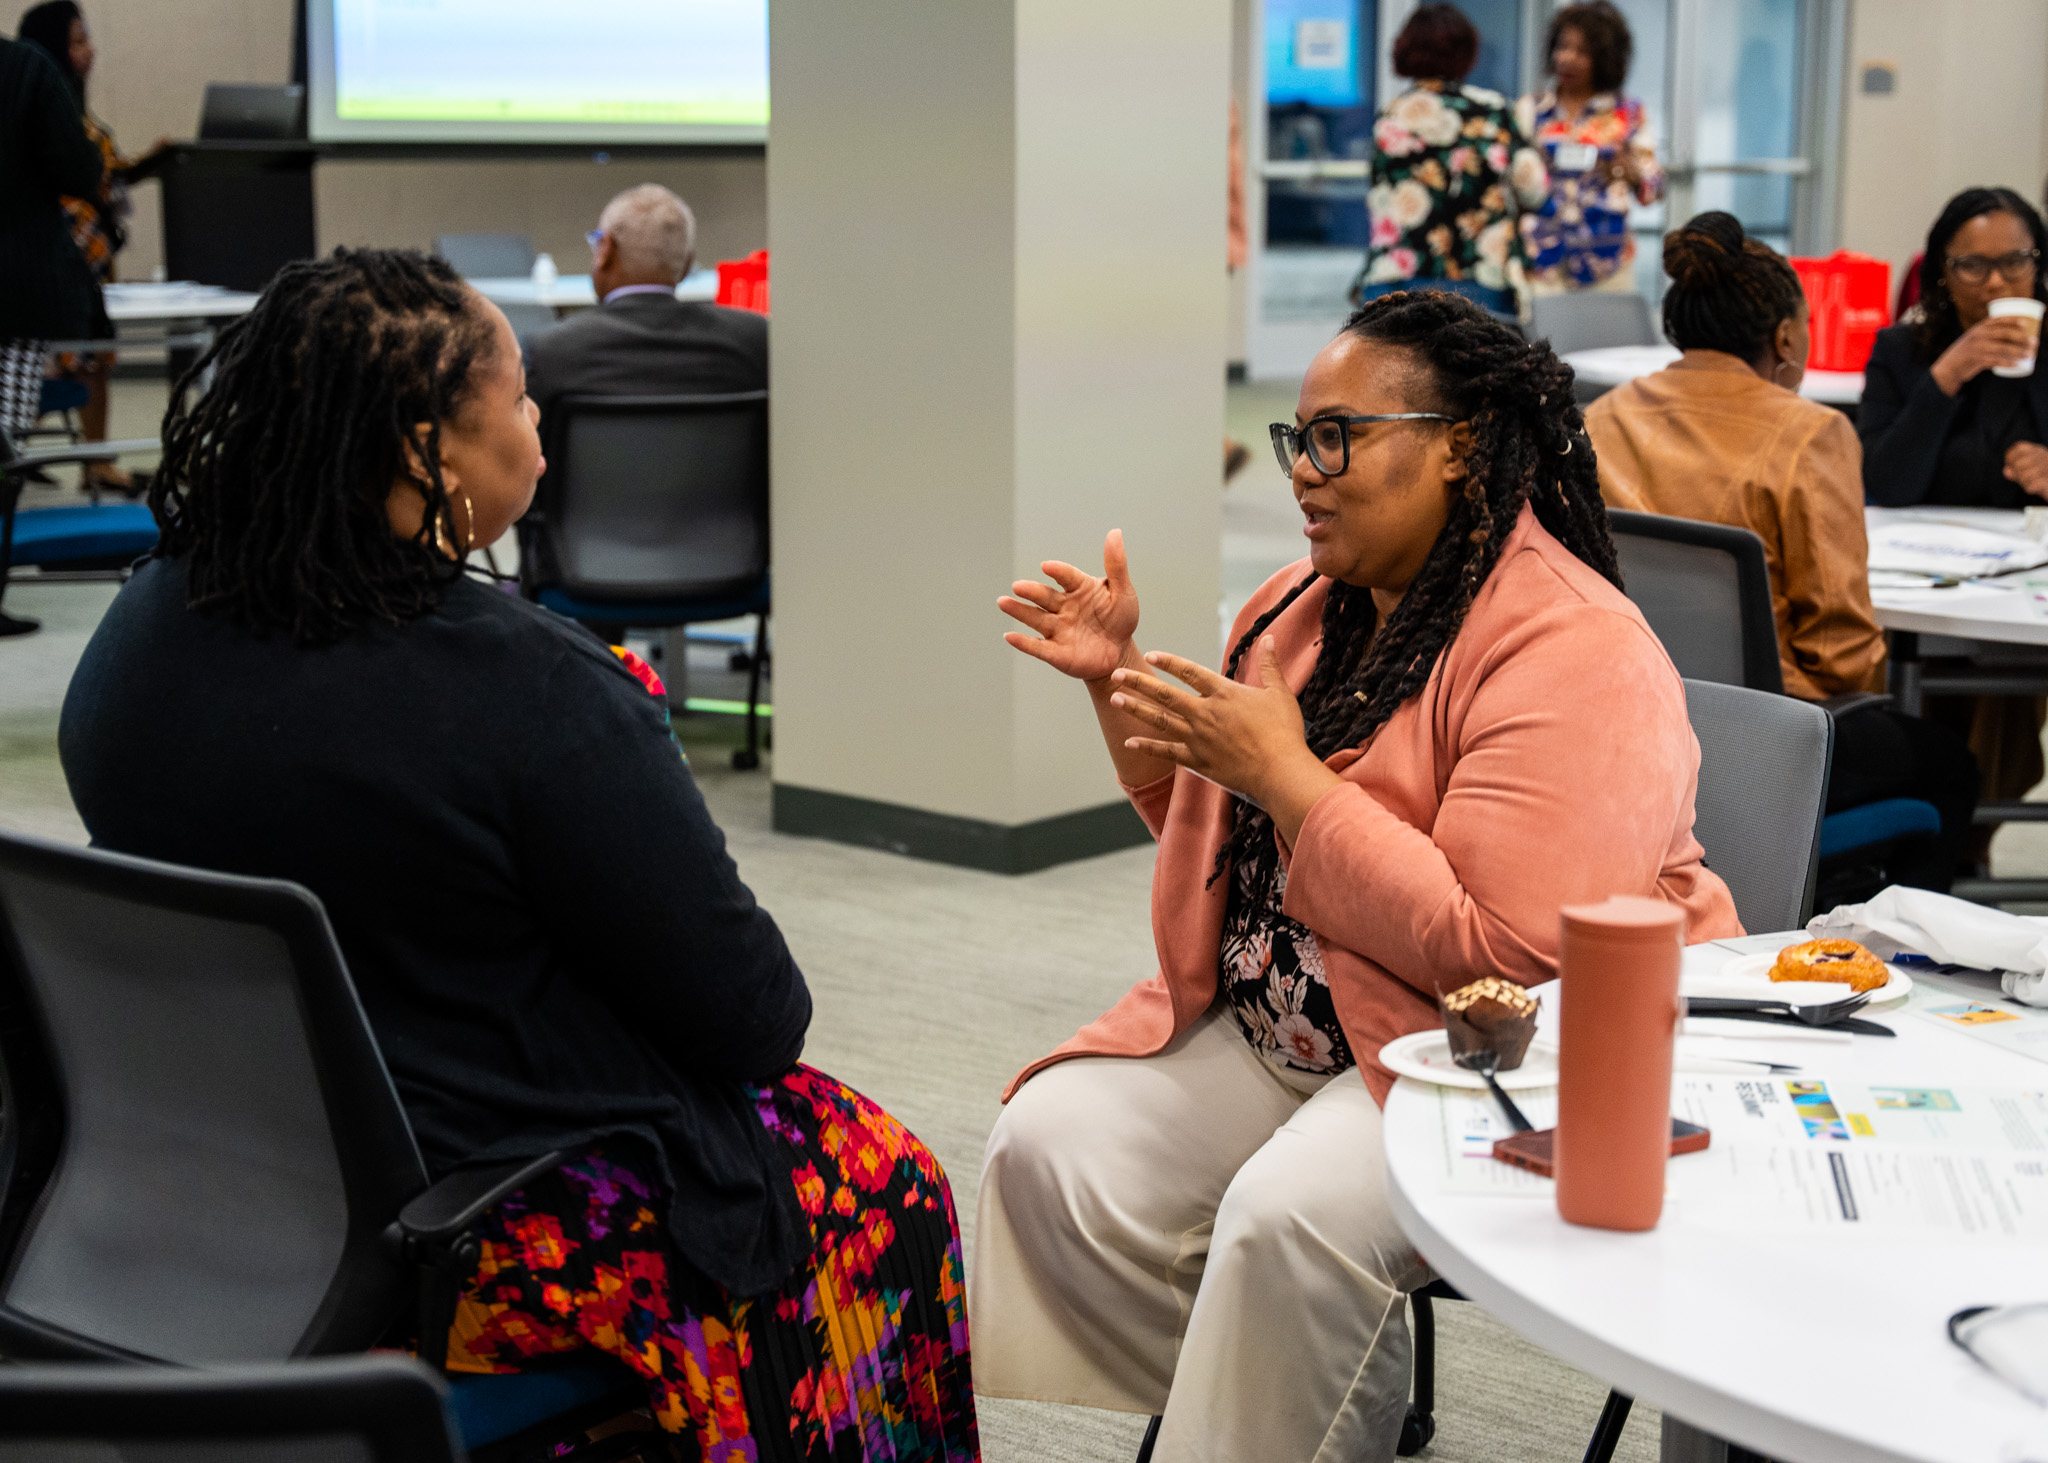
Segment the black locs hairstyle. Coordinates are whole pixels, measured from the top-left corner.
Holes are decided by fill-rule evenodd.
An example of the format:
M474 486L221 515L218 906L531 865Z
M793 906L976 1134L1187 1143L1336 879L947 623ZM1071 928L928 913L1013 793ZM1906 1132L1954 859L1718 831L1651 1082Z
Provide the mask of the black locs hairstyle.
M1300 700L1308 744L1319 758L1362 743L1425 686L1443 651L1452 643L1527 502L1544 528L1587 564L1619 587L1621 580L1582 415L1573 398L1573 373L1544 342L1529 343L1475 304L1455 294L1428 290L1390 293L1366 304L1348 319L1347 334L1410 354L1427 393L1413 409L1442 411L1470 423L1465 485L1420 572L1382 628L1370 590L1333 581L1323 608L1320 651ZM1220 852L1210 883L1234 864L1246 869L1261 904L1278 867L1270 817L1240 799L1229 838ZM1266 628L1321 576L1311 573L1251 625L1230 652L1224 674L1233 676Z
M1790 264L1767 245L1749 236L1731 213L1712 211L1698 215L1665 237L1662 266L1673 282L1661 306L1666 337L1682 350L1706 349L1724 352L1750 363L1765 354L1781 321L1796 317L1805 299L1803 286Z
M456 524L440 469L440 425L455 413L495 343L491 325L446 262L408 250L338 249L329 258L286 265L249 314L228 327L178 383L162 429L163 456L148 499L161 531L157 555L185 559L191 608L222 613L256 632L285 631L302 644L332 641L373 620L397 624L427 612L462 571L461 556L446 548ZM409 481L426 500L421 530L410 540L393 534L385 506L392 489ZM209 391L192 400L191 387L210 366L215 371Z
M2032 238L2032 246L2044 255L2035 272L2034 296L2048 302L2048 275L2043 274L2048 262L2048 231L2038 210L2016 191L2001 187L1972 187L1957 194L1946 205L1929 232L1921 264L1920 318L1914 329L1914 346L1922 361L1931 362L1963 333L1955 304L1948 287L1946 264L1948 247L1964 225L1987 214L2002 212L2013 214L2026 226Z

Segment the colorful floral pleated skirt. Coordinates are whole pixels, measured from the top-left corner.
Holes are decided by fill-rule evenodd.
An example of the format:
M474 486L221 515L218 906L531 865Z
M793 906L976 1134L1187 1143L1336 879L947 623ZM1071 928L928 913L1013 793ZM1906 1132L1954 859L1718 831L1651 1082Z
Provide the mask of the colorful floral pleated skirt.
M481 1262L449 1338L451 1372L519 1372L593 1348L620 1359L647 1383L653 1417L665 1430L693 1436L706 1463L801 1459L955 1463L980 1457L970 1369L961 1245L949 1185L934 1155L885 1111L827 1075L799 1065L775 1081L752 1086L759 1118L800 1156L789 1176L815 1237L811 1259L769 1294L735 1299L684 1270L665 1233L660 1192L648 1179L651 1156L632 1139L611 1142L563 1166L500 1205L483 1227Z

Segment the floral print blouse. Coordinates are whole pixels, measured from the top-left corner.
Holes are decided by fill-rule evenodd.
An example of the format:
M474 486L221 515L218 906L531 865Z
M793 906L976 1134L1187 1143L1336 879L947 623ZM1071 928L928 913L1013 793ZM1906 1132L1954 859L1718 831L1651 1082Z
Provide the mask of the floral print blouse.
M1250 1046L1267 1060L1299 1071L1331 1075L1357 1065L1334 1009L1320 947L1312 931L1281 913L1286 886L1287 869L1277 870L1264 901L1252 890L1249 872L1233 865L1220 952L1220 989Z
M1611 92L1594 95L1575 119L1567 117L1553 93L1523 98L1516 109L1519 126L1543 151L1550 181L1549 194L1538 211L1523 216L1524 241L1536 278L1570 288L1590 287L1608 279L1634 257L1634 242L1626 224L1631 206L1656 202L1663 194L1664 178L1641 102Z
M1524 252L1515 221L1516 205L1533 209L1547 198L1548 181L1541 154L1529 144L1504 96L1481 88L1423 80L1387 104L1376 118L1370 194L1370 252L1362 283L1369 285L1416 279L1466 279L1483 288L1513 292L1519 302L1526 294Z

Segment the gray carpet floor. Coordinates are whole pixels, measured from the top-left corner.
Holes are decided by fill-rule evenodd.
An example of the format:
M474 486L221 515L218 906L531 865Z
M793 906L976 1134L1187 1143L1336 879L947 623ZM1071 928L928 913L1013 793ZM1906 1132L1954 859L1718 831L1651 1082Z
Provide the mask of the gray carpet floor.
M995 876L773 833L769 816L770 770L736 774L725 756L736 737L731 718L688 716L678 723L708 801L727 833L742 874L780 923L811 984L817 1008L805 1059L859 1087L898 1115L946 1164L970 1247L980 1154L1007 1077L1090 1019L1153 967L1148 911L1151 850L1133 849L1019 878ZM1579 1458L1606 1388L1528 1344L1470 1304L1439 1305L1438 1437L1423 1457L1445 1463ZM85 840L56 760L57 715L72 668L113 591L105 586L16 584L5 596L8 610L44 619L43 634L0 642L0 827L71 841ZM1257 387L1232 389L1230 429L1255 449L1252 463L1225 495L1224 609L1231 610L1274 569L1300 555L1297 517L1266 447L1265 422L1292 416L1292 393ZM1051 1405L986 1401L981 1413L986 1455L994 1463L1127 1463L1135 1454L1144 1419ZM163 395L154 383L117 383L114 435L148 435ZM1642 1407L1629 1422L1618 1457L1640 1463L1657 1456L1657 1415ZM692 695L720 695L716 658L693 659ZM2001 873L2048 862L2032 849L2005 843L1996 852Z

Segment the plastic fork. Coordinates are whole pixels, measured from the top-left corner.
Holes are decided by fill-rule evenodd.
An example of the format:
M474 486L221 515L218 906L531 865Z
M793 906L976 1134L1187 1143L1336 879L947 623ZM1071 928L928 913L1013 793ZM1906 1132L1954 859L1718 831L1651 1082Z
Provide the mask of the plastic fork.
M1513 1130L1519 1133L1533 1131L1533 1126L1496 1080L1495 1076L1500 1060L1498 1052L1491 1049L1481 1049L1453 1056L1454 1064L1481 1076Z
M1687 1015L1702 1016L1754 1014L1795 1020L1814 1027L1827 1027L1846 1021L1867 1005L1870 998L1869 993L1860 993L1830 1003L1803 1005L1780 1001L1708 997L1687 997Z

